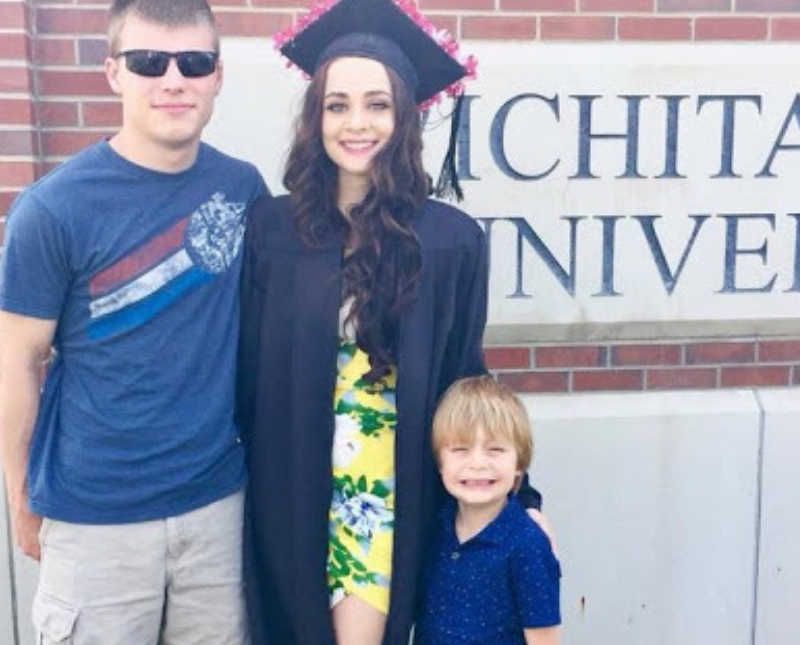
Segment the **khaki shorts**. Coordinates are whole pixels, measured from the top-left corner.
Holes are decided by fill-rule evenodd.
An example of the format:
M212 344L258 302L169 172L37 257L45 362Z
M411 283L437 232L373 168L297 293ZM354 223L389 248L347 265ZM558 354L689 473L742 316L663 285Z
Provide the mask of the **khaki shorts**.
M40 532L41 562L38 586L33 607L33 618L39 645L244 645L248 642L242 584L241 547L243 492L181 515L161 520L115 525L74 524L45 518Z

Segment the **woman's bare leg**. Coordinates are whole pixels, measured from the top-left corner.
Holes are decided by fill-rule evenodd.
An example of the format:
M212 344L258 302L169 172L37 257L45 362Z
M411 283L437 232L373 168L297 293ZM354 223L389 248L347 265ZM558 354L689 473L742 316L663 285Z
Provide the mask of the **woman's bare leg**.
M336 604L332 610L332 617L337 645L380 645L384 632L386 620L386 615L354 595L349 595Z

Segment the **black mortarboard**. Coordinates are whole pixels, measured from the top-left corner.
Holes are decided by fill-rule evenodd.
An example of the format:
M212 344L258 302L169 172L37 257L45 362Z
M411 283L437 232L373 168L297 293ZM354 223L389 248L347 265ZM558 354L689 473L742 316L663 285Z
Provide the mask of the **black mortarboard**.
M326 61L343 56L363 56L377 60L393 69L412 91L419 106L423 108L439 100L442 92L455 96L463 94L462 79L475 77L476 60L471 56L460 61L458 44L445 30L439 30L419 13L412 0L323 0L298 20L297 24L275 36L275 42L284 56L310 76ZM451 186L460 199L461 191L454 173L454 138L458 123L459 107L454 112L450 145L443 172L447 177L439 180L440 192L446 192Z
M470 73L462 64L447 52L432 36L437 33L427 21L419 23L414 18L424 20L412 5L404 9L393 0L340 0L325 10L319 10L316 19L312 19L279 48L282 53L310 76L320 64L334 57L346 55L362 55L379 60L393 68L412 88L418 103L423 103ZM415 12L410 15L406 12L410 9Z

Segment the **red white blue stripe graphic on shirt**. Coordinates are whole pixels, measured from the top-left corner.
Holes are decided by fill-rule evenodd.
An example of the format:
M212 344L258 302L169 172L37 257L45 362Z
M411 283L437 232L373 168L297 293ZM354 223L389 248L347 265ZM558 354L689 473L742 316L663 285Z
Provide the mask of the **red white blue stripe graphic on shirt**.
M230 266L241 247L244 204L224 202L224 194L218 193L191 215L178 221L169 228L92 277L89 282L90 302L89 337L100 339L133 328L151 319L195 287L211 280Z

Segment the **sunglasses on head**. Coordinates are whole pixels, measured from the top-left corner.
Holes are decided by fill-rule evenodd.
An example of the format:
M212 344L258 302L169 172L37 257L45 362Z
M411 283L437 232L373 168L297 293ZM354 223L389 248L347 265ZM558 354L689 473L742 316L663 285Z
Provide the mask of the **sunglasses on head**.
M184 77L196 78L210 75L215 71L219 55L215 52L209 51L185 51L173 52L145 49L134 49L120 52L113 57L124 56L127 69L135 74L147 77L160 77L166 73L171 58L175 58L179 70Z

